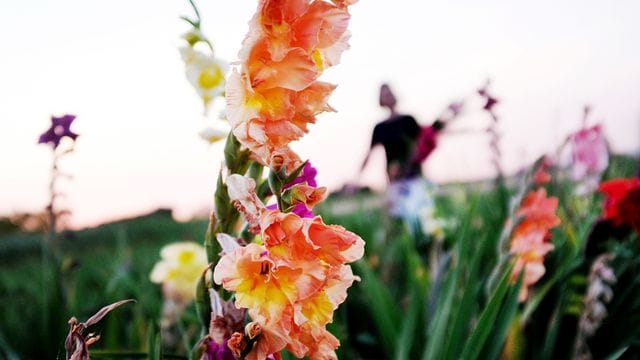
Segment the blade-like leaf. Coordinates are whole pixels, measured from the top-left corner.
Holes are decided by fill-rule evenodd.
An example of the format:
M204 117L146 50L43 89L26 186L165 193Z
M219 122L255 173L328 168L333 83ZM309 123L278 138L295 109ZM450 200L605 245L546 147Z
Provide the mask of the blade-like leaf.
M91 317L84 323L85 327L89 327L97 323L105 316L110 312L116 308L126 303L135 302L135 299L126 299L128 300L123 300L113 303L102 308L95 314Z
M389 291L377 277L373 271L365 261L359 261L353 264L362 279L360 286L365 294L367 294L369 301L367 304L377 328L385 352L390 356L395 353L395 343L399 332L397 320L399 317L397 313L397 309Z
M209 327L211 316L211 302L209 298L209 294L207 286L206 276L209 269L206 269L201 275L197 285L195 301L196 309L198 316L201 321L203 327L206 329Z
M524 275L524 271L521 271L517 281L514 285L509 288L506 299L498 316L493 325L493 328L491 332L491 339L488 341L482 354L482 358L489 359L497 359L503 347L509 327L510 327L517 312L519 303L518 301L519 289L521 288Z
M512 262L505 270L487 305L482 312L476 326L472 332L464 347L462 354L460 358L467 360L473 360L477 359L484 345L487 338L491 332L496 318L502 307L503 301L510 287L509 280L514 265Z
M424 299L421 293L421 290L419 286L415 286L412 290L411 304L407 313L403 320L400 335L397 341L396 348L395 359L400 360L409 359L414 337L416 331L417 321L420 317L420 310L424 302Z
M158 325L153 322L148 325L148 360L162 360L162 344L161 333Z

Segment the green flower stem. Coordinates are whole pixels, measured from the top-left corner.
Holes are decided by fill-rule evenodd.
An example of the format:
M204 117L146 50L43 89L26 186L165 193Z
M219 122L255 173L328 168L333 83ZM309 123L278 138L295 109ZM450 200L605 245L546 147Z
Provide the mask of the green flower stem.
M193 9L196 16L197 21L195 22L194 27L196 27L198 29L200 28L201 22L201 18L200 13L196 5L193 0L189 0L189 2Z

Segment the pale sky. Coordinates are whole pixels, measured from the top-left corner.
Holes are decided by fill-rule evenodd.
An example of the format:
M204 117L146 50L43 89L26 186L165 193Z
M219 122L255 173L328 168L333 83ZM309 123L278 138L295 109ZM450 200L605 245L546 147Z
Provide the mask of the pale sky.
M359 182L379 189L384 186L382 155L378 150L373 161L360 178L357 173L367 148L373 126L387 115L376 105L379 83L390 82L399 97L399 110L412 114L427 125L451 100L469 96L490 76L493 80L492 91L503 101L498 107L505 167L510 173L547 151L552 151L569 132L579 127L582 107L587 102L594 107L592 121L601 121L615 151L637 154L640 148L640 1L474 1L362 0L352 7L351 49L343 54L342 63L326 72L321 79L339 84L330 102L339 112L321 115L309 134L293 147L319 168L319 183L335 190L347 182ZM191 14L188 1L150 1L22 0L0 4L0 116L0 216L19 211L38 211L46 205L50 150L35 143L39 134L48 128L50 115L77 114L73 129L80 134L75 153L65 159L61 168L75 177L59 186L66 196L60 203L73 211L71 225L79 227L150 211L160 206L174 208L183 219L209 208L221 159L221 145L207 146L196 133L215 119L203 117L199 99L184 77L184 67L177 49L187 26L177 17ZM425 168L433 181L475 179L491 174L486 135L478 133L445 137ZM218 57L234 61L257 2L253 0L199 1L206 35L213 41ZM486 127L486 115L474 109L455 126L465 129ZM477 99L469 107L479 108Z

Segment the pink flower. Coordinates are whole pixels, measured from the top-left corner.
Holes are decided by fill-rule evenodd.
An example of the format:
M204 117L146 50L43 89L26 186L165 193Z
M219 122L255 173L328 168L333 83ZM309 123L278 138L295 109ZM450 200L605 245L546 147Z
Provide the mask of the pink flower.
M589 128L583 128L571 136L573 166L572 167L572 176L574 180L579 181L583 180L589 176L599 176L605 171L608 166L608 151L607 144L599 124Z

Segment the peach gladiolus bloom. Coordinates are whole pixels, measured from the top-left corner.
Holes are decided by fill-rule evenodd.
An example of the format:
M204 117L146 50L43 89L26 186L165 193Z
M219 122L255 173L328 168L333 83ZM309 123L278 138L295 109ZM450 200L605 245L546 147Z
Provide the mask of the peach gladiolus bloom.
M277 210L268 210L255 195L255 182L250 178L235 174L226 178L230 197L248 220L258 227L264 245L250 244L223 256L214 270L214 281L235 294L237 308L247 308L250 316L269 336L260 336L247 359L264 359L266 355L286 348L298 357L308 356L312 359L335 358L335 349L339 344L338 340L325 330L325 326L332 321L333 312L347 298L347 290L358 277L353 274L349 263L360 259L364 253L364 241L358 236L337 225L326 225L320 217L303 218L293 213L282 213Z
M302 137L307 131L308 123L314 123L318 114L333 110L326 101L336 86L317 80L323 70L338 63L342 52L348 48L349 34L346 30L350 17L346 6L355 1L335 1L331 3L319 0L312 1L304 0L261 0L256 16L250 21L250 28L240 53L240 68L233 70L227 82L226 92L227 106L227 117L233 128L233 132L243 146L251 150L258 161L269 166L272 155L277 151L292 155L288 147L289 143ZM299 165L300 159L289 159L289 169Z
M544 259L545 255L553 249L553 245L549 243L550 229L560 224L560 220L555 214L558 204L558 199L554 197L547 198L545 189L529 192L522 201L521 206L516 215L523 218L513 231L510 246L510 253L514 255L516 262L511 277L512 281L516 280L524 268L524 275L522 287L519 296L521 302L527 300L529 287L536 283L545 274Z

